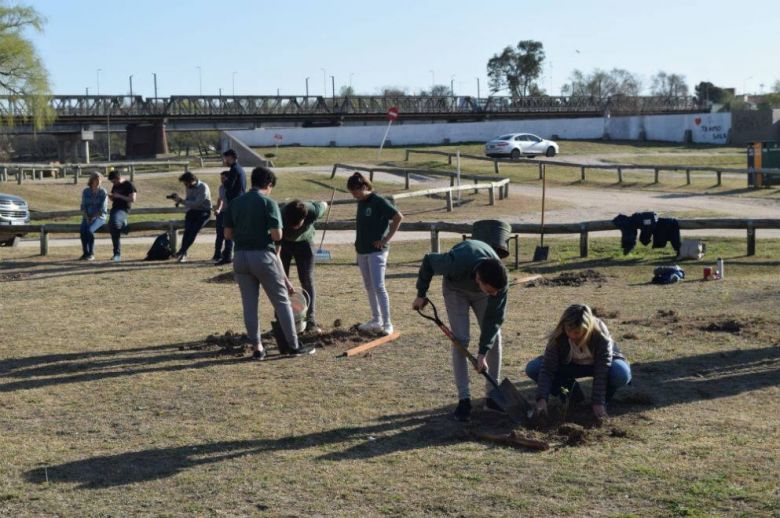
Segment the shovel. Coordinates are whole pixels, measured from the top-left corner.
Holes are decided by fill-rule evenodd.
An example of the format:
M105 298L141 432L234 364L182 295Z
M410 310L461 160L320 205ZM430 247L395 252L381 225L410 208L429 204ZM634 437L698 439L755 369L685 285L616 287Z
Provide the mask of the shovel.
M500 406L513 421L519 424L525 424L533 407L519 392L509 379L505 378L499 385L495 378L484 369L481 373L493 387L488 396ZM452 331L440 320L436 306L427 298L426 303L430 305L433 315L427 315L421 310L417 310L422 317L435 323L461 353L476 368L477 360L454 336Z
M540 245L535 248L533 259L534 263L548 260L549 247L544 246L544 223L546 188L546 171L544 171L542 175L543 184L542 197L541 220L541 233Z
M326 217L325 225L326 227L323 231L320 245L315 254L315 262L331 261L332 257L331 252L322 248L327 229L327 224L328 224L333 202L335 195L336 189L334 189L331 198Z

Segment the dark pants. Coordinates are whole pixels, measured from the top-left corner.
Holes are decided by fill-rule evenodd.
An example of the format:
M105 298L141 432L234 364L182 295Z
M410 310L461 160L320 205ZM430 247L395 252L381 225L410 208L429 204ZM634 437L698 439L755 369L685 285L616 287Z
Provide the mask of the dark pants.
M233 241L224 238L224 213L220 212L216 217L216 230L215 249L214 258L216 259L231 260L233 253ZM223 247L223 242L224 244L224 250Z
M210 217L210 211L196 210L190 210L186 212L185 219L185 224L181 247L179 251L179 255L185 255L195 239L200 230L206 225Z
M80 236L82 244L83 254L86 256L90 256L94 255L94 250L95 234L105 223L105 217L98 217L90 223L83 217L80 229Z
M120 237L122 233L127 233L128 213L126 210L118 209L112 209L109 218L109 229L112 241L114 255L121 255Z
M571 363L560 367L553 378L550 393L555 396L561 396L561 388L565 388L571 393L577 378L592 377L594 369L592 365L580 365ZM609 402L618 389L630 383L631 379L631 372L629 364L624 360L615 358L612 362L608 372L607 383L606 401ZM541 369L544 357L540 356L526 364L526 373L529 377L537 383Z
M310 296L310 302L307 313L307 321L311 322L315 322L315 299L316 301L314 282L314 255L311 244L307 241L294 242L288 241L282 241L280 255L285 273L289 277L291 261L294 259L297 268L298 276L301 286Z

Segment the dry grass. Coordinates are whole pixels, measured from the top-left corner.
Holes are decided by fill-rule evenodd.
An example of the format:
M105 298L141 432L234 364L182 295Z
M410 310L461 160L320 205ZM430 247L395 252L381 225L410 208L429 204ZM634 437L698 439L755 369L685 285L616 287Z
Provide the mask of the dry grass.
M647 285L653 266L668 259L664 252L641 249L626 258L619 255L617 240L592 239L592 259L575 258L577 242L551 239L551 262L523 266L550 276L592 268L608 280L575 287L512 288L503 370L529 396L533 389L523 375L524 363L541 353L544 336L566 304L582 300L598 306L634 367L634 384L611 405L612 425L626 431L625 437L607 436L579 447L562 447L536 454L472 441L469 430L509 431L509 423L478 411L473 424L461 427L447 417L455 400L445 337L408 309L414 296L414 278L425 243L395 245L387 278L399 339L362 357L345 360L334 347L302 359L278 359L259 364L187 348L227 329L242 330L241 309L236 286L205 282L223 271L204 262L87 264L70 261L77 251L57 247L45 260L18 249L0 249L0 284L3 293L0 356L0 514L7 516L199 515L458 516L778 516L780 353L776 307L779 241L760 240L756 258L742 258L743 240L709 242L711 256L725 256L728 276L726 282L696 282L702 263L686 265L691 281L670 287ZM317 265L321 324L339 318L348 324L367 317L363 292L350 247L338 247L332 263ZM727 319L739 320L746 326L740 334L705 332L699 328ZM192 258L205 260L210 249L195 245ZM261 320L266 326L271 314L264 298ZM127 257L141 256L146 248L128 248ZM474 397L481 397L481 382L474 380ZM533 244L523 243L525 261Z

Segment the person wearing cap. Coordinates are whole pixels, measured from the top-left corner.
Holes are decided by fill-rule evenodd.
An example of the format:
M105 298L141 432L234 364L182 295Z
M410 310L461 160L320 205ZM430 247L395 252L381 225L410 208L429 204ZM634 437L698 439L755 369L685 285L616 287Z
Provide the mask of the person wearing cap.
M234 149L228 149L223 154L223 162L229 169L227 176L223 184L225 188L225 196L224 200L226 205L246 192L246 175L244 170L238 162L238 155ZM220 258L216 262L217 265L222 265L232 263L232 253L233 251L232 242L226 242Z
M113 246L113 261L118 263L121 259L121 234L127 232L128 219L131 205L136 202L137 196L137 191L134 185L130 181L126 179L116 170L111 170L108 176L109 181L114 185L108 198L112 200L112 206L109 216L109 228Z
M442 290L450 326L456 340L468 349L470 339L469 312L474 312L480 327L476 370L481 373L485 369L496 379L500 379L502 352L501 326L505 319L508 289L507 272L495 249L483 241L468 239L458 244L447 253L428 253L423 258L416 285L417 295L412 306L414 310L421 310L427 303L426 297L433 275L442 275ZM460 421L469 421L471 412L468 367L467 358L456 348L452 346L452 361L459 402L453 416ZM502 412L501 406L488 397L485 402L485 410ZM486 395L493 388L486 382Z
M80 236L83 250L83 254L79 260L87 260L91 261L95 259L94 254L95 233L105 224L107 215L107 205L108 195L105 189L100 186L102 178L99 172L93 172L90 176L87 187L82 192L81 210L83 216L80 228Z
M304 202L297 199L281 205L281 211L283 223L283 235L280 245L280 256L284 267L285 273L288 277L292 260L295 260L299 280L303 289L308 293L310 301L306 317L306 333L321 333L320 329L316 322L315 315L316 296L314 282L314 272L315 260L313 251L315 231L314 223L324 215L328 207L328 203L321 201Z
M260 287L262 287L273 306L280 328L291 354L297 356L314 353L314 348L299 343L289 296L294 290L285 274L275 246L282 238L283 224L278 205L270 196L277 178L270 169L261 166L254 169L251 175L252 190L231 201L224 215L225 237L234 241L235 253L233 264L234 276L241 294L245 327L253 349L253 359L262 360L266 358L266 352L262 344L258 316Z
M185 228L180 249L175 255L179 262L186 262L188 249L193 244L198 233L206 224L210 218L212 205L210 191L208 185L201 181L191 171L187 171L179 177L179 181L185 185L186 189L186 198L181 198L177 193L174 198L177 204L183 204L187 210L185 217Z

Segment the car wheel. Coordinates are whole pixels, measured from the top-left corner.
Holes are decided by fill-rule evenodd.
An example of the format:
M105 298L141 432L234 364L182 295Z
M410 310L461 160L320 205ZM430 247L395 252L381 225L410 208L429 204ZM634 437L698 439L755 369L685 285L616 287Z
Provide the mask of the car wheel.
M547 148L546 152L546 156L549 157L554 157L556 154L555 148L551 146Z
M510 155L512 160L517 160L520 158L521 154L519 149L513 149Z
M0 241L0 246L7 247L13 247L16 243L16 236L9 238L2 238Z

